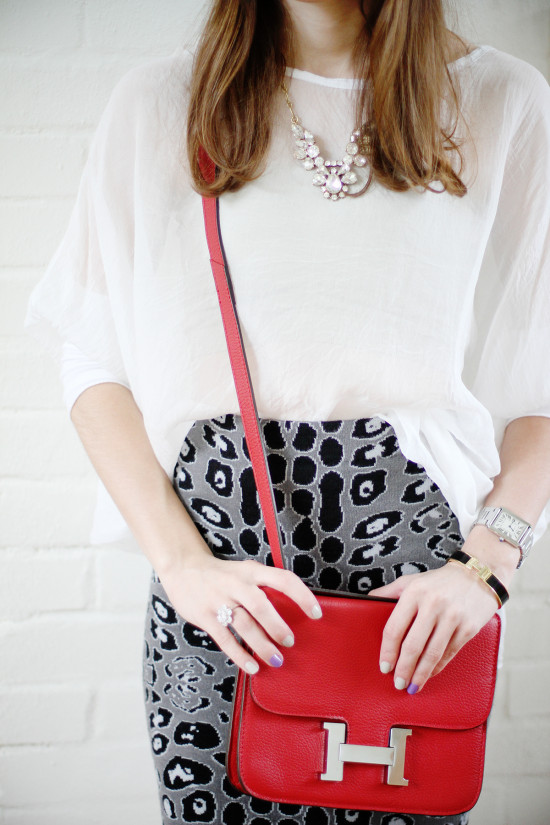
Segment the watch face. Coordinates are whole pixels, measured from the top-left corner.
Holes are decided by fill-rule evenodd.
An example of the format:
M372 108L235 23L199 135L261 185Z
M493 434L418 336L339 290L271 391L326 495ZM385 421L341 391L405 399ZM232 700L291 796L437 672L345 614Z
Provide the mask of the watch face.
M507 539L517 543L521 537L528 525L527 523L522 521L514 516L503 510L492 525L493 528L499 531L502 536Z

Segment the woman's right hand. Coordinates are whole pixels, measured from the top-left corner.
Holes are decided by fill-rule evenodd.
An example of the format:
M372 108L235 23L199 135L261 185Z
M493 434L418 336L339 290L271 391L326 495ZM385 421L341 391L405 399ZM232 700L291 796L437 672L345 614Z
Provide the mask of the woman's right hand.
M182 618L208 633L221 649L235 664L249 673L258 672L258 664L237 640L229 628L222 625L217 618L217 611L224 604L233 609L232 627L254 652L270 666L281 666L283 658L276 644L289 647L295 643L292 630L278 613L261 587L267 586L282 592L295 601L311 619L321 618L322 611L313 593L297 575L291 571L265 565L253 560L220 560L207 551L183 555L166 570L158 575L172 606Z
M225 653L241 668L257 665L251 655L239 644L230 630L219 623L216 617L218 609L225 603L231 608L242 604L234 613L234 629L259 657L269 663L273 656L280 655L276 644L283 645L292 632L260 588L268 586L286 593L310 616L318 602L303 581L292 572L263 565L253 560L235 561L220 560L213 556L192 518L175 491L173 481L160 464L152 448L142 414L130 390L120 384L105 382L88 388L82 392L71 409L71 419L98 474L144 553L157 573L174 608L183 618L207 632Z

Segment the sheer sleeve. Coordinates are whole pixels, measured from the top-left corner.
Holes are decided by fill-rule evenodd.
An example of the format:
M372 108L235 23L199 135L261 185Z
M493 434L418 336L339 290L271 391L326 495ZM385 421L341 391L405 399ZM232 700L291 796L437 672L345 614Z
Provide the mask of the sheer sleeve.
M475 294L474 320L466 360L465 381L473 393L489 411L493 419L496 445L500 448L506 426L512 419L533 415L550 418L550 87L541 72L529 65L530 86L528 98L508 149L499 200ZM534 532L535 542L541 537L550 522L550 502L541 515Z
M94 136L68 226L57 250L45 272L30 295L24 324L25 330L45 348L58 364L64 388L64 400L69 409L79 393L92 384L106 379L130 387L129 339L132 278L131 271L134 232L133 228L132 177L134 146L134 125L132 116L131 90L127 79L123 79L113 93Z
M507 153L500 196L475 294L475 318L467 358L467 371L472 391L492 414L499 440L509 420L528 415L550 416L550 88L544 76L529 65L531 82L527 101Z

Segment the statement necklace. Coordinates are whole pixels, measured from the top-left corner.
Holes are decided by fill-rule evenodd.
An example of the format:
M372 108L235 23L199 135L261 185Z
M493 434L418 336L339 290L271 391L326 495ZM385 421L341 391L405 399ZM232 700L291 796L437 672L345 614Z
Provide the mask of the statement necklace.
M337 201L347 196L357 196L368 190L372 177L372 168L367 158L371 139L365 132L365 126L352 132L342 160L326 160L322 157L313 133L305 128L294 111L286 85L283 81L281 85L291 116L291 129L296 145L294 156L307 172L313 172L312 184L320 189L326 199ZM368 178L366 173L368 168Z

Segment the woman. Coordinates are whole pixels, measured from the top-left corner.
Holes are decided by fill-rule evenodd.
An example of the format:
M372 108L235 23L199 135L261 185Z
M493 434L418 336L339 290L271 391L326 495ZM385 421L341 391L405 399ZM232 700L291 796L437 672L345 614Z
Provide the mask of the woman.
M517 547L510 529L527 522L537 540L545 529L550 495L550 381L540 357L549 348L550 94L545 78L530 65L489 46L466 44L445 27L440 0L418 3L413 0L215 0L195 57L183 54L131 71L116 89L96 134L67 236L30 302L27 326L62 360L66 404L88 454L117 507L154 568L145 631L143 686L164 822L423 824L468 822L468 814L436 817L273 804L242 795L225 778L224 758L236 665L254 674L258 667L243 640L271 667L282 667L294 634L258 587L268 585L288 593L313 621L323 621L311 586L391 596L399 600L384 630L379 668L412 698L488 620L499 606L498 594L470 569L445 562L457 548L481 561L507 589L528 547ZM258 507L205 244L199 193L219 195L222 228L262 422L288 562L285 572L265 564L268 548ZM507 540L476 520L483 506L510 510ZM215 184L206 184L197 163L201 144L219 167Z

